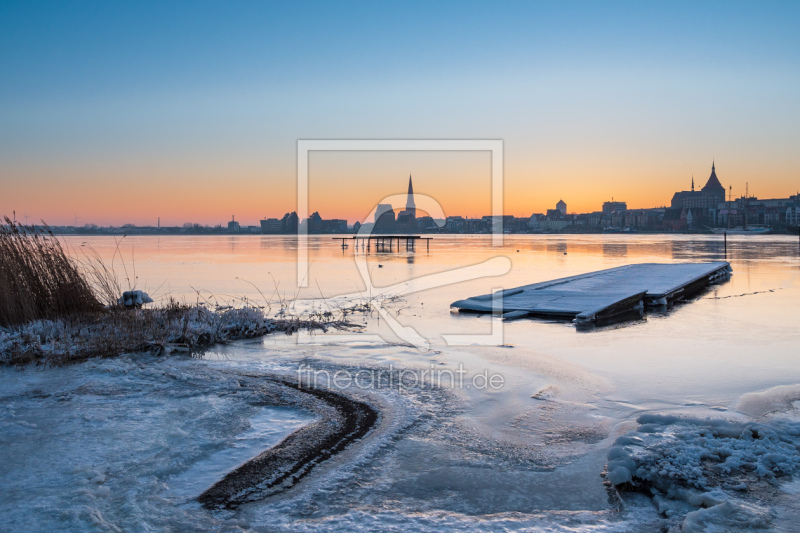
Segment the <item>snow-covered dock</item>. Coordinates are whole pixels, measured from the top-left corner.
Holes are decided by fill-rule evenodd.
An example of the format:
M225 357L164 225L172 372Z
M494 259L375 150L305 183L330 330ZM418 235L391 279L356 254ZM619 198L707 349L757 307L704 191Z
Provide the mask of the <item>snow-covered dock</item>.
M726 279L732 271L729 262L661 264L651 263L628 265L529 285L465 299L454 302L451 306L465 311L501 313L504 318L519 318L529 316L574 319L578 322L591 322L642 309L646 305L652 306L665 305L686 297L719 280Z

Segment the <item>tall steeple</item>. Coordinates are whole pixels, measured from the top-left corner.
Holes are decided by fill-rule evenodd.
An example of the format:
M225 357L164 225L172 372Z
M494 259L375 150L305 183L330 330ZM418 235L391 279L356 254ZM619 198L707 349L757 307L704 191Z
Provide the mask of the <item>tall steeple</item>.
M691 190L693 193L695 189L695 188L693 176L693 174L692 173Z
M716 196L721 196L722 198L720 202L724 201L725 193L725 189L720 182L716 174L715 169L715 163L712 158L712 171L708 180L701 190L708 194L712 194Z
M406 207L406 211L410 214L415 215L415 205L413 193L413 187L411 174L409 175L408 190Z

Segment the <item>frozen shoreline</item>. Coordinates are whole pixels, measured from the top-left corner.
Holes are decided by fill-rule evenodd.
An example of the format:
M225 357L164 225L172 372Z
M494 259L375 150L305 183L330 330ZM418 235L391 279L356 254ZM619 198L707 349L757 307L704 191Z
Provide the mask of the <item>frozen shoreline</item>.
M781 524L780 490L785 483L754 482L747 492L738 489L733 479L719 489L707 486L690 497L665 487L653 498L624 493L621 511L610 502L596 508L537 509L532 488L541 483L574 485L582 478L595 478L601 491L601 464L591 457L609 450L612 440L598 442L591 451L551 464L535 449L507 444L458 422L464 407L448 392L427 388L357 394L353 401L372 403L387 419L379 431L305 479L297 488L230 510L208 512L192 498L176 501L172 486L191 486L194 465L207 464L233 445L268 405L290 410L280 417L272 417L271 447L293 432L301 432L322 421L319 406L295 389L274 383L291 375L284 363L211 362L180 357L159 358L143 355L93 361L44 371L3 369L0 374L4 395L0 420L3 442L0 478L9 497L0 504L0 515L9 525L29 530L74 529L128 530L147 524L149 528L264 530L277 526L306 530L325 530L360 525L372 528L437 530L542 528L547 530L618 531L698 524L750 527ZM609 470L613 471L614 461L632 459L647 466L680 443L682 452L668 457L679 471L692 472L694 458L718 447L729 431L715 439L687 432L685 428L730 428L732 423L649 415L635 431L617 441L630 457L611 452ZM789 405L785 387L757 395L760 403ZM741 439L737 457L768 457ZM764 428L790 427L769 417L758 424ZM797 435L789 431L782 442L798 447ZM799 461L790 454L785 473L791 473ZM434 461L423 469L418 461Z
M303 387L286 379L259 375L258 387L271 402L308 410L316 414L318 420L293 432L276 445L265 450L238 467L199 495L198 501L209 510L225 509L233 510L246 503L263 500L271 496L280 494L290 489L317 466L366 436L379 421L379 412L367 403L357 401L329 390ZM243 380L251 380L256 377L239 374Z
M365 403L332 392L296 387L287 373L263 368L240 372L225 365L209 365L200 360L181 357L157 358L150 355L128 355L113 359L99 359L46 371L0 369L3 405L0 414L0 479L6 496L0 504L0 516L8 526L23 530L91 529L98 526L114 531L128 530L148 523L156 528L175 523L177 528L214 529L230 521L229 517L216 518L195 504L200 500L207 508L230 509L288 490L315 467L362 439L379 419L376 411ZM263 434L271 437L240 464L226 464L225 450L231 448L267 405L267 421L276 426ZM219 471L219 477L190 496L186 493L210 472ZM278 417L269 413L276 408L289 409Z

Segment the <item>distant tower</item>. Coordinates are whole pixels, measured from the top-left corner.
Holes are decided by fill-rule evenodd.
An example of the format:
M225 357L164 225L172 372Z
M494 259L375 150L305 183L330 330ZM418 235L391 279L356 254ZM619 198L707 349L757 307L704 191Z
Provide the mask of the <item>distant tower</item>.
M556 205L556 209L561 212L562 216L567 214L567 205L562 198Z
M693 174L692 173L691 190L693 193L695 189L695 188L693 176Z
M413 194L413 188L412 179L410 173L409 178L407 198L406 208L405 210L408 215L415 217L416 213L416 209Z
M707 182L701 190L709 196L715 198L714 202L711 206L716 207L716 204L725 201L725 189L720 182L716 174L714 161L712 159L712 169L711 174Z

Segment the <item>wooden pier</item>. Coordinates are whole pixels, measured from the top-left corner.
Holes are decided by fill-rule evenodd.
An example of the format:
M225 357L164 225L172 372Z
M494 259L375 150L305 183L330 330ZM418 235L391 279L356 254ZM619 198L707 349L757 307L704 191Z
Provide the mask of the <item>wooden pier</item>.
M368 251L374 248L376 252L392 252L401 250L401 243L405 240L405 251L415 251L417 241L424 240L426 245L426 251L430 251L430 241L433 237L425 237L413 235L370 235L366 237L356 235L348 237L334 237L333 240L341 240L343 249L349 247L348 241L354 242L356 248L361 247Z
M730 263L725 262L708 263L660 264L653 263L629 265L510 289L454 302L451 306L465 311L499 313L505 318L540 317L571 319L578 323L602 321L651 306L667 305L690 296L711 284L728 279L731 273Z

